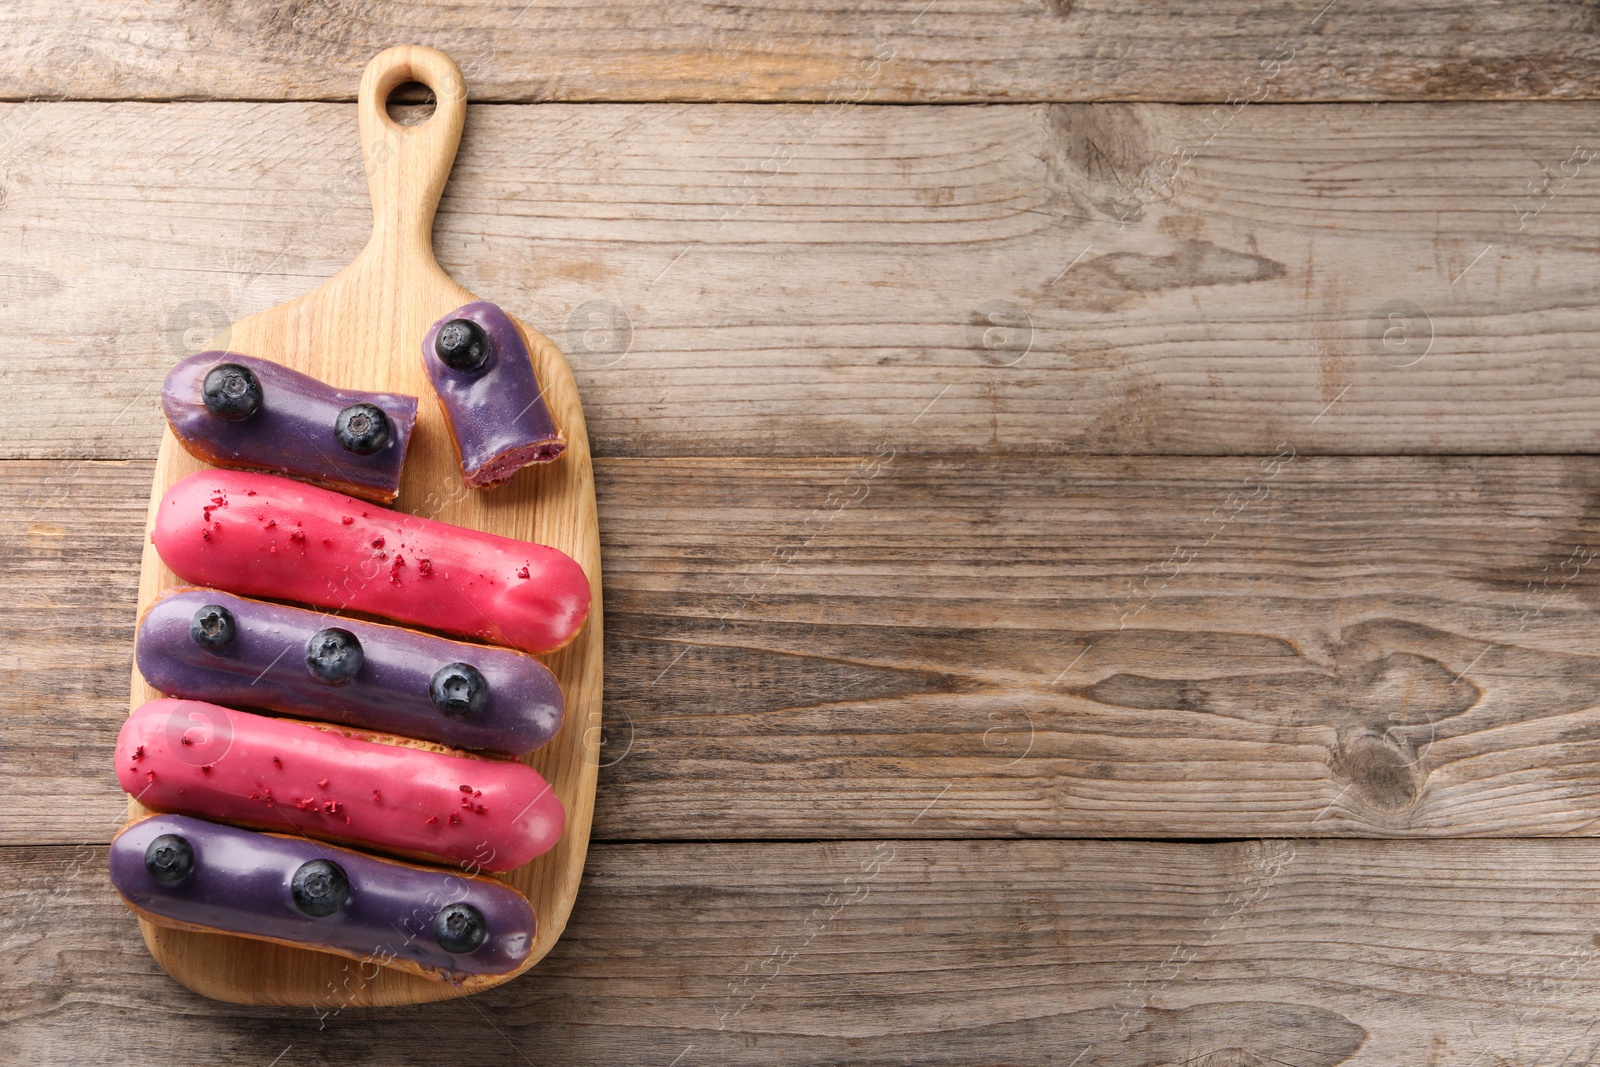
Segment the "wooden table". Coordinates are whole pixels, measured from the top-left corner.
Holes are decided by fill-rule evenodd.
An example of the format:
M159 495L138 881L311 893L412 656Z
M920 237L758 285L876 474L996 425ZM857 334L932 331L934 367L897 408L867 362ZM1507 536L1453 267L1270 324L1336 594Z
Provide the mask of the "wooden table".
M1515 0L934 3L566 6L508 3L15 0L0 10L0 513L0 553L18 580L3 601L0 1060L8 1063L547 1064L1571 1065L1600 1057L1600 465L1598 276L1600 23L1588 6ZM198 999L160 973L107 881L104 848L124 809L108 756L126 706L139 542L166 367L230 322L301 293L353 258L370 227L352 107L360 67L382 47L407 40L447 49L465 68L474 104L435 240L444 267L563 344L585 396L597 462L606 581L606 752L587 881L562 942L528 977L475 999L399 1011L242 1009Z

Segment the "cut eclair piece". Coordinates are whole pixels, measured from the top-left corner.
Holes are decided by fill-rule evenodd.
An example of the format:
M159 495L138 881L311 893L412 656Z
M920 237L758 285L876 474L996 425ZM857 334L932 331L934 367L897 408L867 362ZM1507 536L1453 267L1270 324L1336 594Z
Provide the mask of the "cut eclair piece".
M423 360L455 445L466 485L484 490L507 482L524 466L554 461L565 451L566 441L549 410L527 348L515 322L496 305L477 300L452 311L434 323L423 340Z
M397 498L404 461L417 416L417 398L409 395L340 389L266 359L227 351L204 351L180 361L167 375L162 392L162 409L177 440L192 456L217 466L282 474L380 503L391 503Z

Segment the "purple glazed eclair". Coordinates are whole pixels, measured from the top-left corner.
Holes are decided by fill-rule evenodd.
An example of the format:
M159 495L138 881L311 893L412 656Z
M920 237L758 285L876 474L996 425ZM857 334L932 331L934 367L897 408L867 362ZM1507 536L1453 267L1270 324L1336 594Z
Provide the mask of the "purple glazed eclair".
M336 389L312 377L264 359L225 351L206 351L183 359L167 374L162 393L162 408L177 440L195 457L217 466L283 474L387 505L397 497L403 463L417 415L417 399L409 395Z
M470 984L474 975L504 975L517 969L531 952L537 922L528 899L506 884L462 870L434 869L374 857L296 836L261 833L180 815L157 815L124 827L110 845L109 864L113 885L136 914L158 925L237 935L379 963L436 980Z
M148 607L137 628L135 659L140 672L152 687L169 696L239 707L257 707L470 749L520 756L547 743L562 726L564 703L559 684L549 669L533 657L508 649L472 644L393 626L331 616L310 610L243 598L212 589L180 588L165 593Z
M526 347L515 323L497 305L479 300L454 310L433 324L423 343L423 359L457 450L466 485L484 489L505 483L523 466L552 461L562 454L567 444L549 411Z

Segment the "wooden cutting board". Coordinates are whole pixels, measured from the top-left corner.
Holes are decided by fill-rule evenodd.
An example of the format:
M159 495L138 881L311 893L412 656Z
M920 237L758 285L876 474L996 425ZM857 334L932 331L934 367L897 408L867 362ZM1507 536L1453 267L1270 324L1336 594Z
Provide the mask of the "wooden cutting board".
M359 130L375 219L371 240L350 266L305 296L236 323L207 346L272 359L339 387L410 393L419 397L419 414L396 506L399 510L558 548L578 561L589 577L594 598L585 628L567 648L542 658L559 679L566 699L565 726L551 743L526 758L551 784L567 810L566 828L555 849L504 877L530 898L539 920L536 942L523 971L543 957L561 934L578 890L588 842L598 765L602 664L600 556L591 459L580 400L567 361L546 337L520 324L552 413L568 438L567 452L554 463L525 469L508 485L486 492L465 489L447 428L422 366L421 343L430 325L447 312L480 298L450 279L437 264L431 246L432 222L458 148L466 110L466 89L457 65L439 50L403 45L378 54L363 72L358 101ZM174 979L206 997L241 1003L328 1007L417 1003L461 995L453 986L338 956L230 936L164 928L140 920L150 951ZM161 496L174 482L205 466L187 454L167 429L159 449L146 534ZM387 115L386 102L393 89L412 80L429 86L437 102L432 117L417 126L399 126ZM137 605L141 614L160 592L181 583L158 556L146 536ZM133 671L132 708L159 695ZM130 814L141 818L147 811L130 798Z

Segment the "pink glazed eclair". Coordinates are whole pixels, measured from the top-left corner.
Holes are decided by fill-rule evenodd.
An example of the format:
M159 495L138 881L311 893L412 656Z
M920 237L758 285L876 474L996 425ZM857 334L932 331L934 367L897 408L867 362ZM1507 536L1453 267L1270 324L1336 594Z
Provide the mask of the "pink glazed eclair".
M351 609L536 653L552 652L571 642L585 623L591 600L590 582L577 562L557 549L389 510L345 495L273 475L207 469L182 478L168 490L157 508L152 540L162 560L185 581L243 595L295 601L338 610Z
M162 698L145 703L124 722L114 751L120 786L148 808L369 847L396 855L497 872L518 867L554 846L564 827L564 807L541 775L520 761L478 758L406 739L241 712L205 702Z

